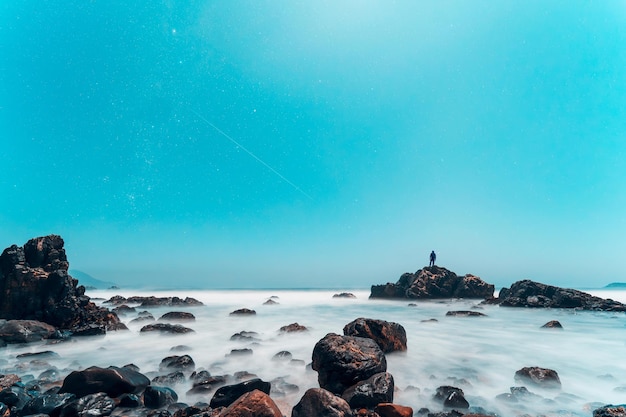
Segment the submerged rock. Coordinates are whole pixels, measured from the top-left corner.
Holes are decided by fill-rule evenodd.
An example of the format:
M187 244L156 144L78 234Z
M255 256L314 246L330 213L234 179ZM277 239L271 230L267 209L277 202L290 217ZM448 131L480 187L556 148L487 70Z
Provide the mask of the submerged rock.
M157 332L173 334L177 334L194 333L194 330L183 326L179 324L157 323L151 324L145 326L141 328L140 333L152 332Z
M421 269L414 273L406 273L401 276L397 283L389 283L382 285L372 285L370 298L397 298L420 299L453 298L468 298L485 299L493 297L495 286L485 282L478 277L470 274L461 277L443 267L434 266Z
M221 407L228 407L244 394L257 390L269 395L270 394L271 384L258 378L254 378L237 384L223 386L216 391L210 402L210 407L214 408Z

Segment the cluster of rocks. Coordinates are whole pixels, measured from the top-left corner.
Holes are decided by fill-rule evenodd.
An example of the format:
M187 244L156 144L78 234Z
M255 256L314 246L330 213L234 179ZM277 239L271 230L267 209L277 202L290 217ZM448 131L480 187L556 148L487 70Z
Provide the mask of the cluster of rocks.
M603 299L578 290L557 287L540 283L530 280L523 280L513 283L510 288L501 288L498 298L488 300L489 303L498 304L501 306L510 307L551 308L573 308L583 310L608 311L626 311L626 305L610 299Z
M140 307L160 307L164 306L169 307L187 307L200 306L205 305L200 301L191 297L187 297L183 299L175 296L171 297L140 296L132 296L127 298L120 295L116 295L105 301L104 304L110 304L118 306L127 306L130 304L138 305Z
M396 283L389 283L382 285L372 285L370 298L393 298L416 299L456 298L487 299L493 297L495 287L476 276L469 274L461 277L443 267L434 266L423 268L414 273L404 273Z
M46 326L33 323L33 321L45 323L57 330L66 331L66 335L85 335L104 334L108 330L117 330L125 328L115 313L94 304L85 293L85 288L68 274L69 265L64 248L64 240L56 234L32 239L22 246L13 245L5 249L0 256L0 317L8 321L2 327L40 328ZM11 342L11 337L0 337L5 342Z

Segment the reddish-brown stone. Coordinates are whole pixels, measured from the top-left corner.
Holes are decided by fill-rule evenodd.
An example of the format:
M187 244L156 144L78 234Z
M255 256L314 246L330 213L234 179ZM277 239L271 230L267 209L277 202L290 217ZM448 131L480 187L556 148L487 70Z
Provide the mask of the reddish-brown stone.
M413 417L413 409L410 407L400 405L392 403L380 403L375 407L374 411L381 417Z

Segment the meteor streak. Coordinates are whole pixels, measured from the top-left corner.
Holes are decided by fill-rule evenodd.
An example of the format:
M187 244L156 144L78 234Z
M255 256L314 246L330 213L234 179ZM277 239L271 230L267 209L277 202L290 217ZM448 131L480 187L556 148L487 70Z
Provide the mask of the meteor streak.
M244 151L249 155L276 175L285 182L290 185L295 189L311 200L315 200L313 198L298 186L289 180L275 169L257 156L230 136L193 109L190 110L203 121L231 142Z

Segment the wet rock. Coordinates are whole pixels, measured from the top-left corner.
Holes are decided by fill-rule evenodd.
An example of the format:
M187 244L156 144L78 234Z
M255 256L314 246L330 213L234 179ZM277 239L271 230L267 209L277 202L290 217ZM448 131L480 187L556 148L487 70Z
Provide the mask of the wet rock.
M0 317L12 320L33 320L40 321L61 329L77 329L89 324L97 325L106 330L107 325L120 322L117 315L104 308L96 306L84 293L86 289L68 274L68 263L62 238L56 234L32 239L21 247L14 245L4 250L0 256L0 295Z
M221 412L219 416L222 417L283 417L282 413L272 399L265 393L258 390L254 390L243 395L228 407Z
M244 394L257 390L269 395L271 387L271 384L258 378L255 378L238 384L222 386L215 393L210 402L210 407L214 408L221 407L228 407Z
M75 394L66 393L61 394L43 394L30 399L20 411L21 416L26 416L34 414L46 414L52 417L58 417L62 408L75 398Z
M391 403L379 403L373 410L381 417L413 417L413 408L409 407Z
M0 403L0 417L10 417L11 413L11 409L5 404L1 402Z
M514 307L557 308L575 308L584 310L605 311L626 311L626 305L610 299L603 299L578 290L562 288L548 285L528 280L523 280L515 283L509 288L504 288L500 290L498 298L492 301L503 306Z
M150 386L146 387L143 394L143 401L145 406L149 408L154 409L161 408L174 403L179 399L175 391L168 387Z
M210 372L206 370L202 370L198 371L195 371L190 375L190 379L195 383L200 381L205 380L211 376Z
M141 406L141 402L139 397L135 394L127 393L118 397L119 407L134 408Z
M266 300L263 304L264 305L275 305L279 304L278 302L273 299L269 298L271 299Z
M540 327L545 328L558 329L562 329L563 327L560 322L556 320L553 320L548 322L542 326Z
M356 297L354 294L346 292L342 292L342 293L335 294L331 297L334 298L341 298L356 299Z
M258 338L259 334L255 332L249 331L242 331L232 335L230 339L232 341L242 341L246 342L259 341L260 339Z
M318 380L320 387L337 394L341 394L349 387L378 373L386 371L387 365L386 359L381 349L372 339L349 336L341 336L330 332L315 345L312 356L312 369L318 371Z
M8 388L3 389L0 393L0 403L3 403L10 407L14 407L18 409L23 407L32 397L29 395L24 387L14 385Z
M138 393L147 387L150 383L149 379L144 375L129 368L120 368L116 367L102 368L93 366L81 371L75 371L69 374L63 382L60 393L72 393L79 397L100 392L104 392L111 397L115 398L124 393Z
M342 398L348 402L352 408L372 408L381 403L392 403L394 392L394 380L392 374L385 372L380 372L363 381L361 381L344 391Z
M443 267L434 266L421 269L414 273L406 273L401 276L397 283L388 283L384 285L372 285L370 298L398 298L421 299L448 298L468 298L485 299L493 297L495 286L487 283L478 277L470 274L461 277Z
M162 386L170 386L184 383L186 380L184 375L181 371L177 371L166 375L157 376L153 378L151 382L155 385Z
M61 375L57 368L52 368L43 372L39 375L37 379L43 382L52 382L57 381L61 379Z
M245 348L241 349L232 349L229 354L224 355L227 357L235 357L248 356L253 354L253 350L248 348Z
M257 375L249 372L247 371L238 371L233 374L234 379L238 381L242 381L257 378Z
M307 390L298 403L293 407L291 417L352 417L352 411L350 406L345 400L322 388L312 388Z
M621 405L606 405L602 407L598 408L593 411L593 417L626 417L626 403Z
M118 315L124 315L137 312L135 307L129 307L128 305L122 304L110 310L114 312Z
M14 374L10 374L4 375L0 374L0 392L10 387L20 381L21 381L21 379L18 375Z
M187 391L187 395L205 395L224 385L228 383L228 377L219 375L221 376L211 376L201 379L198 378L194 380L193 384L191 389Z
M256 315L256 311L247 308L243 308L234 311L230 313L231 316L236 315Z
M192 314L187 312L170 312L163 314L159 319L159 321L195 321L196 317Z
M98 417L110 415L116 406L115 401L104 393L97 393L88 395L73 401L66 406L61 410L60 417Z
M546 389L561 389L561 383L558 375L556 371L550 369L538 367L524 367L516 372L514 377L515 381Z
M343 335L369 338L375 341L384 353L396 351L407 351L407 338L405 328L397 323L380 320L365 318L358 318L343 327Z
M278 330L282 333L286 333L303 332L308 331L308 327L301 325L296 322L285 326L283 326Z
M29 343L50 338L54 335L56 331L55 327L43 322L34 320L7 320L5 321L0 321L0 339L7 343Z
M469 408L469 404L465 398L463 390L459 388L450 386L441 386L436 389L436 393L433 397L433 399L442 403L444 407L460 409L465 409Z
M483 313L475 311L448 311L445 316L462 317L486 317L487 315Z
M273 362L274 361L288 361L292 359L292 355L290 352L286 351L282 351L277 353L272 357Z
M174 355L166 357L162 360L159 366L159 371L169 371L173 370L184 371L193 371L195 368L195 363L192 358L188 355L178 356Z
M179 324L157 323L153 324L149 324L141 328L140 332L144 333L149 332L156 332L172 334L178 334L195 333L194 330L183 326Z
M134 324L152 322L156 321L152 314L148 313L149 314L144 314L137 317L133 319L128 323L130 324Z
M287 382L284 377L279 377L270 381L271 387L270 394L273 398L277 396L280 397L295 393L299 391L299 387L295 384Z
M185 345L177 345L170 348L170 351L175 352L181 352L190 351L193 349L189 346Z
M36 352L19 354L15 357L18 359L24 360L39 359L43 359L58 358L60 357L57 352L51 351L39 351L41 352Z
M128 303L136 303L140 304L140 307L148 307L165 306L172 307L195 306L203 306L203 303L195 299L190 297L186 297L183 299L176 296L170 297L141 296L140 296L134 296L127 299Z

